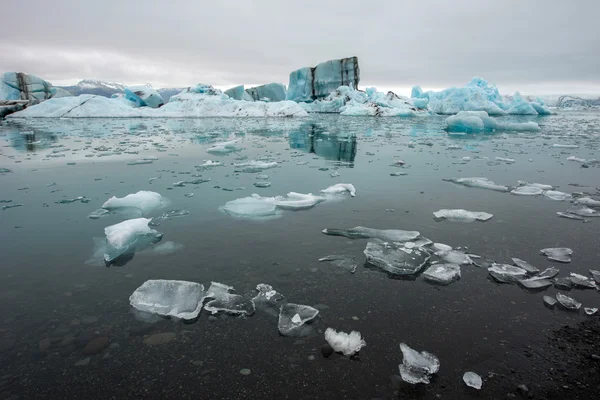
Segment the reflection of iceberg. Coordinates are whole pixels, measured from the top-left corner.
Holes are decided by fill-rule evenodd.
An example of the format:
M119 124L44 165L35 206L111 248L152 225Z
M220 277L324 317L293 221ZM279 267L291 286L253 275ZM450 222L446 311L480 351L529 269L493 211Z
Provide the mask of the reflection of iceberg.
M355 134L345 136L342 134L327 134L326 129L317 124L313 123L302 126L304 128L293 132L289 133L289 142L290 148L296 149L315 154L328 160L341 161L351 163L355 160L357 149L357 143Z

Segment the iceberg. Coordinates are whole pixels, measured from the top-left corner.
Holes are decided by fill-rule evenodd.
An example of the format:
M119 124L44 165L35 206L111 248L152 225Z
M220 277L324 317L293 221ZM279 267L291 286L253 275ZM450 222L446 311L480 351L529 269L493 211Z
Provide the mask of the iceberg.
M138 211L142 215L146 215L156 209L167 205L169 202L158 193L150 191L138 191L137 193L129 194L121 199L114 196L107 200L102 206L103 209L111 211L114 210L128 211L133 210Z
M442 209L438 211L433 213L435 218L452 220L453 221L458 221L471 222L476 220L481 221L487 221L493 217L493 215L485 212L477 212L469 211L462 209Z
M286 89L284 84L278 83L271 83L263 85L246 89L246 92L252 100L257 101L262 100L260 101L278 102L286 100Z
M333 349L335 351L343 354L347 356L351 356L359 352L362 347L366 346L366 342L361 336L360 332L353 331L349 334L341 331L339 332L332 328L327 328L325 332L325 339Z
M420 236L420 232L416 231L392 230L384 230L362 227L361 225L350 229L324 229L322 233L333 236L343 236L352 239L370 238L393 242L405 242L413 240Z
M411 348L403 342L399 345L403 355L403 362L399 366L401 377L405 382L412 384L423 383L428 384L431 376L439 371L440 365L439 359L434 355L425 351L419 352Z
M230 293L234 288L217 282L212 282L206 293L206 297L210 299L204 306L205 309L213 314L220 312L243 316L251 316L255 311L255 307L254 302L239 295Z
M278 323L278 329L281 334L285 336L302 336L306 334L305 324L306 324L316 318L319 313L319 311L313 307L291 303L288 303L281 306Z
M430 110L437 114L456 114L462 111L484 111L490 115L520 114L531 115L547 115L553 113L545 106L539 102L529 102L517 93L511 98L507 99L500 95L497 88L491 85L485 80L479 77L475 77L467 84L463 87L459 88L453 87L437 92L429 91L424 93L419 86L413 87L411 97L418 99L427 99Z
M349 193L351 197L355 197L356 193L356 189L355 188L352 184L339 183L337 184L333 185L325 189L321 190L321 193L328 194L338 194Z
M401 244L397 244L382 242L368 242L364 252L367 258L368 263L384 270L394 275L415 275L420 272L432 256L424 250L414 248L410 249Z
M304 67L290 73L288 89L286 99L298 102L311 102L320 98L324 98L341 86L348 86L357 87L360 80L360 71L357 57L351 57L340 59L327 61L319 64L315 67Z
M430 282L443 285L447 285L461 278L461 273L460 266L456 264L435 264L428 268L423 274L424 279Z
M76 97L54 98L11 115L14 118L31 118L35 117L56 118L83 118L96 117L119 118L166 118L205 117L300 117L308 115L299 104L289 101L270 103L259 101L254 102L235 100L209 85L201 84L185 89L177 95L171 97L169 102L160 108L138 107L136 102L131 101L126 98L110 98L94 95L81 95Z
M509 123L501 121L495 118L490 117L486 111L461 111L456 114L446 119L447 129L450 132L461 132L472 133L483 132L506 131L517 131L536 132L541 130L539 126L536 122L516 123Z
M543 192L543 195L548 198L552 200L559 201L564 201L573 199L571 194L559 191L552 190L548 190Z
M53 87L52 84L34 75L30 75L20 72L6 72L0 76L0 119L12 113L22 110L28 106L33 105L52 98L59 98L71 96L68 92L60 88Z
M225 94L231 98L235 100L240 100L251 101L255 100L245 91L244 86L244 85L239 85L224 91Z
M162 238L163 234L155 230L151 229L148 224L152 219L140 218L123 221L120 223L106 227L104 231L106 236L106 249L104 255L104 260L107 265L116 264L119 257L133 254L136 250L141 250L149 244L159 242Z
M126 87L124 90L126 99L136 104L137 107L145 107L158 108L164 105L165 103L161 95L154 89L149 85L142 85L136 86Z
M179 318L188 320L196 318L200 313L205 295L204 286L198 283L185 281L173 280L149 280L145 282L133 292L129 298L130 304L136 309L143 312Z

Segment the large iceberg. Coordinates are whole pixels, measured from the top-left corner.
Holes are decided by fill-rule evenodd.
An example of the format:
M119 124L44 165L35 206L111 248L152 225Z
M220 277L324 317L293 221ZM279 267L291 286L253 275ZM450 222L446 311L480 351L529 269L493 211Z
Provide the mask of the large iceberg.
M411 97L417 99L427 99L428 101L430 110L438 114L456 114L461 111L484 111L491 115L519 114L520 115L545 115L553 113L542 102L529 102L517 93L511 98L505 98L501 96L497 88L491 85L485 80L479 77L475 77L467 84L463 87L458 88L454 87L437 92L430 91L425 92L418 86L413 87Z
M252 100L257 101L262 100L274 102L277 102L286 100L286 89L284 84L278 83L271 83L263 85L246 89L246 93L250 96Z
M63 89L53 87L52 84L34 75L30 75L19 72L6 72L0 76L0 118L4 117L9 114L19 111L32 104L36 104L42 101L52 98L66 97L71 95Z
M44 117L49 118L125 117L123 118L140 117L178 118L186 117L300 117L309 115L296 102L286 101L271 103L259 101L254 102L234 100L219 90L209 85L200 84L194 87L187 88L177 95L173 96L168 103L159 108L141 107L136 103L124 98L109 98L93 95L83 95L49 100L12 115L11 117L18 118Z
M292 100L298 102L310 102L320 98L326 97L340 86L348 86L357 87L360 80L360 71L357 57L350 57L341 59L327 61L319 64L315 67L304 67L290 73L287 95L287 100Z
M164 105L165 103L161 95L154 89L149 85L141 85L139 86L133 86L125 88L125 98L134 103L139 107L145 107L158 108Z
M231 98L235 100L238 100L253 101L253 100L252 96L247 93L244 87L244 85L239 85L234 87L233 87L224 91L225 94Z
M536 132L541 130L539 126L536 122L514 123L509 123L501 121L495 118L490 117L486 111L460 111L455 115L451 116L446 119L447 129L450 132L464 132L469 133L503 131L523 131Z

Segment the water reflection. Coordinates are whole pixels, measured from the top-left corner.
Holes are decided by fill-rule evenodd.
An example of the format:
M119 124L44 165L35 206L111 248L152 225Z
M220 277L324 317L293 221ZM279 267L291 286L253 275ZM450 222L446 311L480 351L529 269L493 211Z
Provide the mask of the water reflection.
M312 123L302 126L303 129L290 132L289 139L290 148L297 149L322 157L328 160L337 161L353 164L357 153L357 143L355 133L345 133L339 132L332 134L319 124Z

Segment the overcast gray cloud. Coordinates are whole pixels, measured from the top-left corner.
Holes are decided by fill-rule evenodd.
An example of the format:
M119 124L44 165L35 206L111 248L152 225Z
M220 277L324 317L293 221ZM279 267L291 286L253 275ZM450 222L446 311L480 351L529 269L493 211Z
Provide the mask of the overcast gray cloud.
M600 92L600 31L597 26L600 7L599 0L555 1L487 1L465 0L391 1L287 1L283 0L221 1L53 0L7 0L2 9L5 16L0 37L0 70L33 73L53 82L65 83L87 78L136 83L150 82L156 86L186 86L200 82L226 87L233 84L287 83L289 72L302 66L309 66L325 60L355 55L359 57L362 83L383 88L405 88L417 84L427 88L439 88L463 84L477 75L495 83L504 91L521 90L542 93L567 92L571 93Z

